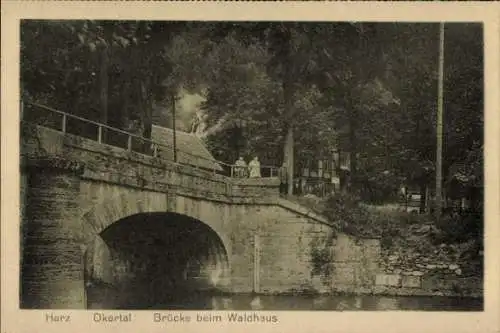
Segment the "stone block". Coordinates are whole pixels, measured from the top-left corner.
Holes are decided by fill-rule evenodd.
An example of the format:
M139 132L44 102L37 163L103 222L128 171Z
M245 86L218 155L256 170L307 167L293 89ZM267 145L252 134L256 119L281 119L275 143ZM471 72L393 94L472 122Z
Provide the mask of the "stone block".
M397 274L377 274L375 280L375 284L378 286L385 286L400 287L401 285L401 275Z
M426 290L435 291L446 291L451 290L453 289L455 285L459 285L459 281L456 277L442 278L435 276L425 276L422 280L422 288Z
M334 261L338 262L359 261L363 256L360 246L356 244L355 240L347 235L343 234L338 234L335 246L334 253Z
M333 284L336 285L350 285L355 284L356 280L355 272L355 268L351 266L347 265L341 265L343 266L337 264L334 268Z
M421 288L422 283L421 278L421 276L414 276L406 275L402 277L402 286L408 288Z

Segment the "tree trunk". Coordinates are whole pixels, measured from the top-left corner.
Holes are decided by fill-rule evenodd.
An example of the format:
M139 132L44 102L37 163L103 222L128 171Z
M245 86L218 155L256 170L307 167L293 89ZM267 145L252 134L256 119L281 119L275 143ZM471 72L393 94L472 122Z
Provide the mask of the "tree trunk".
M348 95L349 125L349 138L350 160L350 182L351 192L356 192L358 187L357 174L357 140L356 135L358 124L359 111L355 102L352 93ZM366 82L365 77L365 73L363 65L368 58L367 48L364 33L364 28L363 24L359 23L358 28L358 51L355 58L360 65L355 68L355 83L362 92L364 82Z
M121 93L123 94L123 102L121 105L120 115L121 119L121 128L125 129L129 128L131 122L131 118L132 114L131 109L134 105L133 95L134 91L133 78L132 79L131 67L135 65L132 63L134 59L133 54L129 49L127 55L130 60L129 66L124 66L123 71L123 81Z
M293 128L292 124L289 124L286 135L284 147L284 159L287 166L287 181L288 185L287 192L288 195L293 195L294 163L294 145Z
M420 183L420 204L419 211L421 214L425 213L426 209L427 197L426 199L427 193L427 189L426 182L423 180L421 180Z
M426 182L425 193L425 213L430 214L431 210L430 204L431 206L430 190L428 184L428 182Z
M122 93L123 93L123 103L121 107L121 128L124 129L128 128L130 121L131 116L130 111L130 94L131 92L129 79L129 75L124 76L128 82L124 82Z
M108 72L109 66L109 51L107 46L103 46L101 53L100 76L100 110L101 108L100 117L100 123L104 124L108 124L108 102L109 80L109 76ZM104 128L102 131L102 141L107 143L107 132Z
M358 113L356 107L352 101L352 96L349 96L349 102L348 104L350 108L349 117L349 133L350 167L350 180L349 184L351 191L356 191L357 187L357 142L356 138L357 122Z
M143 131L142 136L145 138L149 139L151 138L152 126L152 105L151 100L147 91L146 84L143 82L141 82L140 85L142 101L141 105L143 117Z
M283 39L284 37L283 68L284 73L282 87L283 85L284 107L286 120L286 130L283 154L287 170L287 195L293 195L294 165L294 134L293 136L294 122L293 97L294 96L293 81L293 69L291 49L291 32L285 29Z
M172 98L172 119L173 125L172 123L173 135L173 150L174 162L178 163L177 162L177 142L176 125L177 127L176 120L176 94L172 92L171 100Z

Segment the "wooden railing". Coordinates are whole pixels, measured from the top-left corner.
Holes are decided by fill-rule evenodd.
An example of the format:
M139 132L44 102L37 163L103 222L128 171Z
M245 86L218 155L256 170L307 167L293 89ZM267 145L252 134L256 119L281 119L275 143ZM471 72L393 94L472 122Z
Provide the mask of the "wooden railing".
M21 117L22 121L31 123L92 140L102 144L108 145L165 160L168 160L179 164L207 170L210 170L215 173L234 178L244 178L249 176L249 172L241 172L242 167L193 154L189 152L180 150L172 145L165 143L160 143L133 133L104 124L74 115L40 104L32 102L23 102L21 105ZM261 178L275 177L279 177L279 167L262 165L260 167Z

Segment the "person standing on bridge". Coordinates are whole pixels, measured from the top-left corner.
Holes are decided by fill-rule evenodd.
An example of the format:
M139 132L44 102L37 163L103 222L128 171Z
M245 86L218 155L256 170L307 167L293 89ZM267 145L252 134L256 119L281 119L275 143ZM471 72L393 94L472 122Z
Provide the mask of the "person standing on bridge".
M249 164L250 176L248 177L253 178L260 178L261 176L260 163L258 159L258 157L254 157L252 161Z
M245 161L244 161L242 157L238 157L240 158L235 162L235 176L239 178L243 178L247 176L247 165Z

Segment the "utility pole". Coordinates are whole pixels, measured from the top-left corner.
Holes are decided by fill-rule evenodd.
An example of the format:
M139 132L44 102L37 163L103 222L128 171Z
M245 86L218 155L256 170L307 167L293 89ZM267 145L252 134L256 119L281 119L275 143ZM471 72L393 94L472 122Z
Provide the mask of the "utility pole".
M439 56L439 65L438 88L437 118L437 125L436 132L437 136L436 157L436 218L439 222L442 212L442 156L443 134L443 92L444 70L444 23L440 22Z
M176 131L176 94L174 93L172 93L172 114L173 120L172 118L173 124L173 154L174 162L177 162L177 158Z

